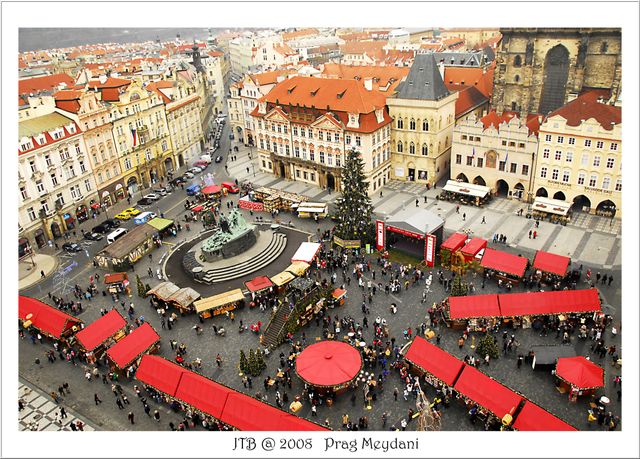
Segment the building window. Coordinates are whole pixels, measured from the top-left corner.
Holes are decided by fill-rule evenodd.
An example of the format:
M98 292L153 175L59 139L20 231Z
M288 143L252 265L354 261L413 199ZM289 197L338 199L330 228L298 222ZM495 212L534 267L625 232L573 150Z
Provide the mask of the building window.
M427 156L428 154L428 148L427 144L423 144L422 147L422 154L423 156Z
M301 157L300 156L300 150L298 146L295 146L294 149L294 156L297 158Z
M83 161L79 161L79 164L81 172L82 173L86 172L86 167Z
M510 166L510 173L517 173L517 164L515 163L511 163Z
M462 156L463 155L457 154L456 157L456 164L461 164Z
M594 156L593 163L593 167L599 167L600 165L600 156Z
M30 160L29 163L30 169L32 173L33 173L37 172L37 168L34 160Z
M480 168L484 167L483 166L483 158L477 158L476 161L476 166Z
M618 144L616 143L611 143L610 148L610 150L615 151L617 150L618 146Z
M506 163L505 161L500 161L499 164L499 171L505 171Z
M559 174L559 170L557 169L553 169L552 172L552 180L558 180Z
M349 135L345 135L345 143L348 145L352 144L351 143L351 136Z
M584 146L586 147L590 147L591 145L591 140L589 139L585 139L584 142Z
M541 168L540 177L542 178L546 178L547 176L547 167L543 167Z
M409 123L409 126L410 130L415 130L416 128L416 123L414 119L411 119Z
M560 161L562 156L562 152L558 150L555 151L555 155L554 157L556 161Z
M28 194L27 193L26 188L22 186L21 188L20 186L20 191L22 199L25 200L29 198Z
M580 172L578 176L578 179L577 184L580 185L584 185L586 176L584 172Z
M573 152L569 152L571 151L567 152L566 153L565 158L566 162L572 162Z
M601 45L600 52L602 53L606 53L608 50L608 43L606 42L602 42Z
M519 143L518 146L518 148L525 148L525 143Z
M54 187L58 185L57 177L55 173L50 175L52 184Z
M614 167L615 159L613 158L607 158L606 167L606 168L611 169Z
M423 121L422 124L422 130L424 131L428 131L429 129L429 125L428 121Z
M340 138L340 137L339 133L334 133L334 140L335 142L339 142Z
M522 59L520 55L516 55L514 59L514 67L520 67L522 64Z
M581 158L581 165L583 166L587 166L589 162L589 155L587 154L583 154Z
M558 136L557 139L557 143L562 144L564 140L564 137L562 136Z
M571 137L568 140L569 145L575 145L575 138Z
M411 154L415 154L415 146L413 142L411 142L409 146L409 153Z
M323 164L325 163L325 157L324 152L321 151L319 154L320 163Z
M318 134L318 139L320 140L324 140L324 135L323 131L319 131Z
M553 137L549 134L545 135L545 141L547 142L551 142L552 138Z
M473 157L471 156L467 156L466 159L466 165L469 166L473 166Z
M262 139L260 139L260 148L263 149L264 149L264 140Z
M300 178L300 170L298 169L296 169L296 177L299 178Z
M293 128L293 134L297 136L298 134L298 128L299 127L295 126Z
M124 163L126 171L132 168L132 164L130 158L125 158Z
M527 165L522 165L522 175L523 175L527 176L529 171L529 166Z
M278 144L274 142L273 145L273 151L274 153L278 153ZM280 146L280 153L282 153L282 146Z
M597 177L596 175L592 175L590 176L589 185L591 187L595 187L597 183Z
M467 135L461 135L461 140L467 140Z
M603 180L602 185L602 189L605 190L609 190L611 181L610 177L604 177Z
M333 158L332 154L329 153L327 156L327 164L330 166L334 165L333 164Z
M550 150L547 148L546 147L543 151L543 157L544 159L548 159L550 154Z
M481 142L481 138L479 137L475 137L475 141L477 142ZM446 142L448 145L448 139L447 137L447 142Z
M341 167L341 159L340 155L337 155L335 159L336 161L336 165L337 167Z
M27 213L29 217L32 222L36 220L36 215L33 207L29 207L27 210Z
M285 153L288 157L290 154L290 148L288 144L286 145L285 146Z
M52 161L50 155L45 155L45 162L48 168L49 167L52 165Z
M397 128L399 129L403 129L403 122L402 118L398 118L397 123Z
M562 180L564 183L568 183L570 180L570 172L568 171L564 171Z
M361 146L361 137L359 136L355 136L355 140L356 146Z
M514 79L514 83L515 81L516 83L520 81L520 77L519 75L515 75Z
M403 151L403 144L400 140L397 145L397 151L400 153L404 152Z
M622 190L621 179L618 179L616 180L615 191L620 192Z
M501 144L503 145L501 146L507 146L507 142L506 140L502 140Z

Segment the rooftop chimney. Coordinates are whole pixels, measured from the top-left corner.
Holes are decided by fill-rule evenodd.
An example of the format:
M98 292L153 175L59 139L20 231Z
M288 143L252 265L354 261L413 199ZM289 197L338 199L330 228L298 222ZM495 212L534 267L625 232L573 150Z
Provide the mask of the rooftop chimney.
M445 68L444 62L441 60L438 64L438 69L440 73L442 79L444 80Z
M372 78L365 78L364 81L364 86L367 91L372 91L373 87L373 82Z

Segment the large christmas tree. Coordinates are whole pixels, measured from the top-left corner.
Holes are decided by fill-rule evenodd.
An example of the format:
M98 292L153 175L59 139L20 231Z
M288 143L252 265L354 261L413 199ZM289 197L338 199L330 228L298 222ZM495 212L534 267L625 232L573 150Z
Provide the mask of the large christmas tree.
M372 219L373 208L368 193L368 182L365 181L364 164L359 152L351 149L347 155L342 171L342 196L337 201L337 222L335 234L342 239L353 240L361 240L363 243L373 241L374 227Z

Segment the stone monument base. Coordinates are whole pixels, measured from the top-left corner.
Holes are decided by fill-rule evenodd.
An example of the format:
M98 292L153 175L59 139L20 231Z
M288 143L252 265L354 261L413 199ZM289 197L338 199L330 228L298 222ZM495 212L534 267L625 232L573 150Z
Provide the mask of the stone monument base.
M211 262L236 256L246 251L255 245L257 241L256 227L252 225L248 227L230 240L219 250L210 252L203 250L201 251L202 261Z

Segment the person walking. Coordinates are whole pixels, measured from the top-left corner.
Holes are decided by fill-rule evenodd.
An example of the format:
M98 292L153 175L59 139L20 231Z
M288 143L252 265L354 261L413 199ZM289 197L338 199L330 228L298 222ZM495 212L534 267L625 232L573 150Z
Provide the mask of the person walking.
M532 230L529 230L528 235L529 239L533 238L532 237Z
M463 221L466 221L466 213L463 213Z
M160 412L156 409L154 412L153 416L157 423L158 422L159 424L160 420Z
M394 390L393 394L394 398L394 401L398 402L398 396L399 392L397 387L395 387Z
M486 224L485 216L483 216L482 219L481 224Z
M116 400L116 404L120 410L124 409L124 406L120 398L118 397Z
M419 207L419 199L416 198L415 203L416 207Z
M133 412L130 411L128 414L128 419L132 425L135 424L134 420L134 416Z
M220 354L218 353L216 357L216 363L219 369L221 366L222 362L222 358Z
M95 393L94 396L95 405L98 405L102 403L102 401L99 397L97 393Z
M608 278L608 286L610 286L613 280L613 276L610 274Z

